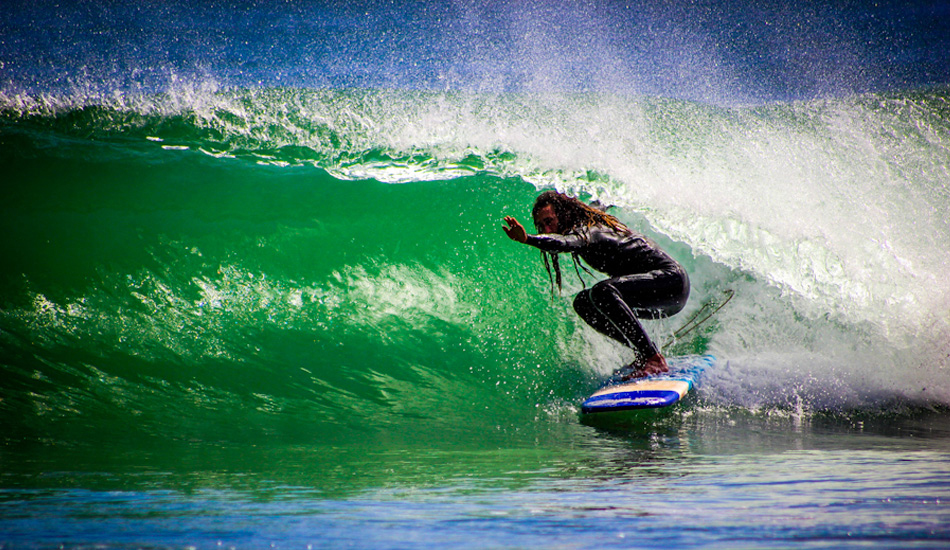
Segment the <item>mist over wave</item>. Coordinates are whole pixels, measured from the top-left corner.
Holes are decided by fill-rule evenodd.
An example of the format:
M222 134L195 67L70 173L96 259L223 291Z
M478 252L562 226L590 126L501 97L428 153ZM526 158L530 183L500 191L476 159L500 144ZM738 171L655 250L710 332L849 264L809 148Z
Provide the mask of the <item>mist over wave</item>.
M13 1L0 17L0 89L9 93L162 91L184 82L212 79L227 87L379 88L490 93L602 92L674 97L722 104L827 97L946 84L948 35L945 4L891 1L818 5L783 0L766 5L750 1L717 3L595 2L523 3L504 0L440 2L418 0L402 3L298 1L288 2L229 1L198 5L180 0L125 6L99 0L68 5L50 0Z

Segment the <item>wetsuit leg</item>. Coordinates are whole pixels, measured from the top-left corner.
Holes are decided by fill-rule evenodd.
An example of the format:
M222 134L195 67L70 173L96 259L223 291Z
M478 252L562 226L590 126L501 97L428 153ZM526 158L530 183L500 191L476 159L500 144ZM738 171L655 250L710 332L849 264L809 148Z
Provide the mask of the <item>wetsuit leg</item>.
M594 329L636 350L641 360L651 357L660 351L649 338L638 318L656 319L672 315L678 312L685 306L689 292L689 282L686 273L680 270L668 270L623 276L604 280L579 293L574 300L575 311Z

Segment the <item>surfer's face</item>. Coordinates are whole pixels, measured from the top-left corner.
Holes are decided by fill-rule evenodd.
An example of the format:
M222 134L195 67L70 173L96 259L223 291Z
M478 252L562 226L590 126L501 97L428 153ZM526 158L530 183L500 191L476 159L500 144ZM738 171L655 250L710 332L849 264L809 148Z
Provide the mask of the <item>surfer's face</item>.
M558 233L558 219L552 205L546 205L538 211L538 215L536 221L536 225L540 233L545 234L554 233Z

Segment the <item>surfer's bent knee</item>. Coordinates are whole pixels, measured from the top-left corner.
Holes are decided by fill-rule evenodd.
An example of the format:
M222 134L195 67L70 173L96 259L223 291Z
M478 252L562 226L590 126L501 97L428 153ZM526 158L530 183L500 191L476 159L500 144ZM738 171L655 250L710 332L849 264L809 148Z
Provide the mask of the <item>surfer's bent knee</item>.
M584 317L586 312L590 310L592 305L592 300L590 296L590 289L584 289L576 295L572 303L575 312Z

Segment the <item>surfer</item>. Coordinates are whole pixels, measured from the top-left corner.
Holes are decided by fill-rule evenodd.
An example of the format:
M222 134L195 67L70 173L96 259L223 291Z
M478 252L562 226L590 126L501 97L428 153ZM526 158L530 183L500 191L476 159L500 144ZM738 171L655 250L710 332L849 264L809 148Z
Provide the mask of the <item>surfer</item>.
M530 235L514 217L505 216L504 232L513 240L539 249L550 278L553 265L552 293L555 285L561 289L561 276L557 253L570 253L579 277L578 256L595 269L606 274L609 278L579 292L573 302L574 309L591 327L633 349L636 353L635 360L620 370L631 378L667 372L669 368L664 357L646 333L639 318L655 319L670 316L682 310L687 301L690 286L687 273L679 264L647 237L629 229L615 217L569 196L553 191L545 191L536 199L532 214L538 234Z

